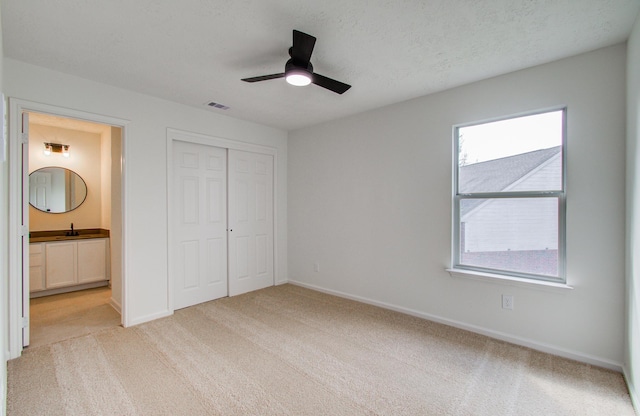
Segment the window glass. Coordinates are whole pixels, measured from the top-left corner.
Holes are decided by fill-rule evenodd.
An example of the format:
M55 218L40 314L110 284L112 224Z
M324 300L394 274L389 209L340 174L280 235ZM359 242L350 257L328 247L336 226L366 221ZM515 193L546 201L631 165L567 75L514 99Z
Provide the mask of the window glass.
M556 111L458 128L458 192L463 193L525 191L528 190L562 190L562 155L563 111ZM540 171L533 175L535 169Z
M558 198L504 198L502 199L465 199L460 202L460 264L485 268L558 277Z

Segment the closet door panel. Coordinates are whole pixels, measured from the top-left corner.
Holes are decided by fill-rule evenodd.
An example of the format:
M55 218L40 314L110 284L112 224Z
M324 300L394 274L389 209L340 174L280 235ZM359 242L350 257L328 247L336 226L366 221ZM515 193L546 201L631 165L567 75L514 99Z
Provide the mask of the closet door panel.
M172 221L172 237L171 246L173 263L172 270L174 281L174 310L223 297L228 296L227 258L227 150L222 148L200 144L177 141L173 141Z
M273 179L273 156L234 150L229 150L229 289L230 295L236 295L274 285L274 262Z

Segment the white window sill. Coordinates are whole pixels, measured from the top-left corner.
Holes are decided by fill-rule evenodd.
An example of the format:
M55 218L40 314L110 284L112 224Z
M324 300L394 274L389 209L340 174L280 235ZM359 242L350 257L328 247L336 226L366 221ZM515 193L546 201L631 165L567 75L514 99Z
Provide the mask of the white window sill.
M573 287L563 283L559 283L539 280L528 279L511 276L502 275L455 268L447 268L446 271L453 277L457 277L466 278L474 280L488 281L492 280L497 283L503 283L520 286L566 290L572 290Z

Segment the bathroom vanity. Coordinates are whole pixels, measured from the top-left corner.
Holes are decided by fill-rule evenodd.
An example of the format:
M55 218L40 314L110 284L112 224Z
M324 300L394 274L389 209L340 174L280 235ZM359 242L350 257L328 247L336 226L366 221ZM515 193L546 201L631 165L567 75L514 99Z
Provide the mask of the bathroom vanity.
M68 231L48 231L34 232L30 233L29 257L30 297L36 297L108 285L110 276L109 263L109 231L102 229L75 230L70 236Z
M72 221L68 230L31 231L29 235L29 268L30 298L108 285L110 277L110 241L109 230L98 228L76 230ZM95 222L95 219L76 211L86 200L88 193L86 182L80 175L66 168L54 166L47 166L31 172L29 176L30 204L36 210L49 215L67 214L65 219L73 220L79 218L84 222ZM41 222L39 227L46 226L47 221ZM79 214L71 214L72 210Z

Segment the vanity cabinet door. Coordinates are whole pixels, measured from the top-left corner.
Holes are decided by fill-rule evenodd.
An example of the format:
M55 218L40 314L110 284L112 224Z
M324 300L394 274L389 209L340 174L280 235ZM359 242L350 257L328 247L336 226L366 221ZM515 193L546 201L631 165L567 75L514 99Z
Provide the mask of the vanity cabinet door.
M48 289L76 284L77 280L77 242L57 242L55 243L47 243L45 250L46 254L45 258L46 272L46 288Z
M30 292L44 290L45 288L45 262L44 243L33 243L29 245L29 288Z
M92 239L77 242L77 263L78 283L80 284L97 281L107 280L106 269L106 265L107 239Z

